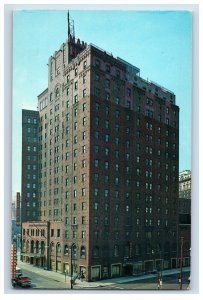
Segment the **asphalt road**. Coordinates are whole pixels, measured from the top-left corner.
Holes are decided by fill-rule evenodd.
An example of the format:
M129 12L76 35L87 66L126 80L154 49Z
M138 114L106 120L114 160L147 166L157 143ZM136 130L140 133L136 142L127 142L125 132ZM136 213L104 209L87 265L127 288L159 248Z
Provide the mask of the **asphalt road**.
M21 288L23 289L50 289L70 289L70 284L67 279L66 283L65 280L65 275L64 278L64 283L59 281L55 279L51 279L42 275L41 274L26 270L23 270L23 275L28 277L30 278L32 283L31 286L32 287L23 287ZM16 288L20 288L22 287L19 287Z
M158 290L157 277L152 277L154 278L146 279L142 279L138 281L131 281L131 282L115 284L110 286L102 287L101 285L100 289L109 289L128 290ZM163 277L163 283L162 290L179 290L178 278L178 274L174 274L176 275L168 275ZM185 290L187 289L188 283L189 272L185 272L184 274L183 272L183 284L182 289Z
M26 289L59 290L70 290L70 283L68 277L65 283L65 275L64 278L64 282L61 282L55 279L49 278L46 276L39 273L33 272L29 270L23 270L23 275L28 277L31 279L32 283L31 287L15 287L17 288ZM142 279L129 282L122 283L109 285L104 285L101 281L101 285L94 289L101 290L158 290L157 277L158 276L154 276L154 277L146 279ZM163 277L163 283L162 290L179 290L178 278L178 274L173 275L168 275ZM183 272L183 290L187 289L188 280L189 272ZM94 288L86 288L75 285L74 288L75 290L80 289L89 290Z
M142 279L123 283L108 285L102 285L102 282L101 285L96 289L105 290L154 290L158 290L157 278L155 275L154 277L147 279ZM163 283L162 290L179 290L180 288L178 282L178 274L174 274L176 275L168 275L163 277ZM182 290L186 290L188 286L188 282L189 272L185 272L184 274L183 272L183 281ZM88 290L92 289L93 288L84 288L84 287L82 288ZM81 288L79 287L74 287L77 288Z

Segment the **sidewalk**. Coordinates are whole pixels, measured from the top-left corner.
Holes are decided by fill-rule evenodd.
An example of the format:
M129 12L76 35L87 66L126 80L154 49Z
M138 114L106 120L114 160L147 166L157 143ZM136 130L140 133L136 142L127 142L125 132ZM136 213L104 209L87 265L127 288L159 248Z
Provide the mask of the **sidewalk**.
M157 275L155 274L147 274L149 275L129 276L121 277L102 280L101 280L94 282L90 282L82 281L78 279L76 279L75 285L74 285L77 290L77 287L82 288L95 288L113 285L113 284L117 284L135 281L139 281L145 279L157 277ZM52 271L45 270L41 268L32 265L19 261L18 262L18 266L25 270L40 274L40 276L44 276L44 277L59 281L60 282L65 282L65 274L60 273ZM162 275L164 276L169 275L176 274L180 273L178 269L169 269L171 270L166 270L162 271ZM183 272L187 272L191 269L189 267L185 267L185 268L183 268ZM66 282L70 284L70 276L66 276Z

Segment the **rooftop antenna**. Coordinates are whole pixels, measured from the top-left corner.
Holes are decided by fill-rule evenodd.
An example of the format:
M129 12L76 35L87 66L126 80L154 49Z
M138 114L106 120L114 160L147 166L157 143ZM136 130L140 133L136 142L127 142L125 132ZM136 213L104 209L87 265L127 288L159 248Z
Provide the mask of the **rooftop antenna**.
M69 9L67 14L68 28L68 38L70 35L70 24L69 13Z
M69 11L69 9L67 15L68 29L68 39L70 35L73 37L75 37L74 21L71 17L70 19Z

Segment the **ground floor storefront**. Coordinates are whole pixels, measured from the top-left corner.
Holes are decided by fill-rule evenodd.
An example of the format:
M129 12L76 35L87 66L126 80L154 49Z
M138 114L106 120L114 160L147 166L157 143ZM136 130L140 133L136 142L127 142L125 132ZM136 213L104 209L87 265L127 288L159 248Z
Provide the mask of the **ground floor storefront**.
M79 261L63 261L61 256L50 257L49 268L47 268L47 261L45 255L33 254L25 254L21 253L21 261L25 262L32 265L53 271L65 274L68 276L72 276L75 278L81 278L87 281L96 281L105 279L110 278L114 278L124 276L133 276L152 273L160 273L165 270L174 269L180 267L180 259L175 258L165 259L161 259L138 261L128 261L109 264L97 264L89 266ZM186 267L190 266L190 257L184 257L182 262L182 266Z

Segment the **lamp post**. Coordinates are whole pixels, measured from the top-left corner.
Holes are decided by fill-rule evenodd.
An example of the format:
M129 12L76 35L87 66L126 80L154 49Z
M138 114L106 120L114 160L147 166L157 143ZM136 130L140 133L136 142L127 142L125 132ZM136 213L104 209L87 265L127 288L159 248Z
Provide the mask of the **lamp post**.
M181 239L181 246L180 253L181 251L180 264L180 276L179 281L180 285L180 289L182 289L182 272L183 258L183 242L184 238L182 236Z
M162 270L163 266L161 256L162 253L160 249L160 276L162 281Z
M65 283L66 281L66 268L64 272L65 274Z
M73 276L73 249L76 245L76 243L72 243L71 248L71 277L70 281L71 285L71 289L73 289L73 285L74 281Z

